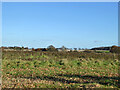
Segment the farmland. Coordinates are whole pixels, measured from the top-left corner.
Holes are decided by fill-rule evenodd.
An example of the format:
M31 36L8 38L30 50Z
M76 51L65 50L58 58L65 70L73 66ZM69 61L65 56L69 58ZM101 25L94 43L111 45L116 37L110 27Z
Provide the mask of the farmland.
M107 53L85 52L60 52L54 51L56 52L44 51L3 51L2 54L2 88L118 88L118 81L119 77L118 72L118 58L117 54L112 53L108 52Z

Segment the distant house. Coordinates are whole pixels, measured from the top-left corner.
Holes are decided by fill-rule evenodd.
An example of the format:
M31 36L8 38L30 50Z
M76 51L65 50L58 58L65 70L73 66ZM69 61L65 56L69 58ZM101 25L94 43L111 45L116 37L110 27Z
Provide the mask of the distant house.
M59 51L67 51L65 52L72 51L68 48L67 48L63 50L63 48L55 48Z

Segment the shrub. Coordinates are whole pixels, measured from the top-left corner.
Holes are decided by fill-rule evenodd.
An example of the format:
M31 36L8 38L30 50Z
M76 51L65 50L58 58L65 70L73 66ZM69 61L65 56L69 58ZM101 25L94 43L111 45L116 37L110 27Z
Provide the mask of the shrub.
M120 53L120 47L116 46L112 46L110 52L115 53Z

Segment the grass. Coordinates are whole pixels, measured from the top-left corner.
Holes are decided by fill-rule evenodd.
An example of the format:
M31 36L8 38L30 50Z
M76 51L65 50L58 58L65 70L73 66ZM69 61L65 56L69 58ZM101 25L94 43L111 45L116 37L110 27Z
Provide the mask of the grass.
M119 63L117 59L111 59L109 58L105 60L106 59L97 58L99 59L88 57L90 58L85 58L74 56L69 55L65 58L63 55L51 54L47 55L47 53L43 53L41 54L38 52L28 53L24 53L18 52L15 54L15 52L5 52L3 56L4 58L2 61L2 88L47 88L90 88L88 87L95 88L118 88L118 77L119 79L118 70L118 65ZM17 57L13 59L14 55ZM72 59L69 58L71 57Z
M95 52L100 53L110 53L110 51L109 51L105 50L107 51L103 50L104 51L99 50Z

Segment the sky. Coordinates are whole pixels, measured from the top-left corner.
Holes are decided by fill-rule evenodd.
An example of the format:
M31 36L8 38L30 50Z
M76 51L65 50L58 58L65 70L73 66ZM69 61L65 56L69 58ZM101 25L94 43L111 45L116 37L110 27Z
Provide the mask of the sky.
M63 45L68 48L90 48L103 46L107 46L118 45L118 3L116 2L4 2L2 5L2 46L23 46L32 48L45 48L51 45L55 46L57 48L62 47Z

